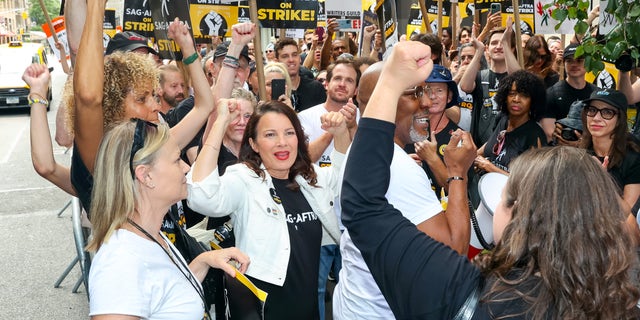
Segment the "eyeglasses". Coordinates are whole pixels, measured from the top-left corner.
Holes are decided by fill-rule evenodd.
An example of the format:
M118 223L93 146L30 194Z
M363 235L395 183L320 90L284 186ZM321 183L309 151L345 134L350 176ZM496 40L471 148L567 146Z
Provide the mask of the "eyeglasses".
M266 53L270 53L274 52L274 50L265 50Z
M136 127L134 133L133 142L131 150L130 159L129 165L131 174L135 181L135 174L133 164L133 160L136 153L141 150L144 146L144 142L146 138L147 128L157 128L157 125L153 123L141 119L133 118L132 117L131 121L136 123Z
M493 151L494 155L498 156L501 152L503 148L505 140L506 130L503 130L499 132L496 143L493 148Z
M618 112L612 109L606 108L600 109L593 106L588 106L586 109L587 116L590 117L595 117L598 112L600 112L602 118L606 120L610 120L615 116L619 113Z
M514 90L512 90L508 92L507 96L510 98L512 98L516 96L516 95L520 98L530 98L530 96L528 93L516 91Z
M402 95L413 95L414 99L419 99L423 97L425 94L430 98L434 95L437 97L443 97L447 95L448 92L449 91L441 88L432 88L429 86L416 86L416 87L409 89L405 90Z

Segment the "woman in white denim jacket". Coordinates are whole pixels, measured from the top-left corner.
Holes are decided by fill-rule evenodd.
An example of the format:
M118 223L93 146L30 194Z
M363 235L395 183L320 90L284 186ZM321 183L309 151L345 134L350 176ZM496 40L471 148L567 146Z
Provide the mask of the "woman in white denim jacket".
M305 137L297 116L291 108L277 101L271 101L261 105L248 122L239 156L239 164L229 166L223 176L218 176L217 161L224 131L230 121L238 115L235 100L221 100L218 104L218 116L191 171L187 176L189 188L188 202L190 207L200 213L211 216L231 215L236 239L236 245L250 257L251 263L246 273L259 287L269 293L265 309L265 319L318 319L317 294L317 279L320 245L335 243L341 238L333 206L339 183L339 173L347 148L351 141L344 117L338 112L326 113L320 120L324 129L334 135L334 150L332 167L322 168L313 165L309 157Z

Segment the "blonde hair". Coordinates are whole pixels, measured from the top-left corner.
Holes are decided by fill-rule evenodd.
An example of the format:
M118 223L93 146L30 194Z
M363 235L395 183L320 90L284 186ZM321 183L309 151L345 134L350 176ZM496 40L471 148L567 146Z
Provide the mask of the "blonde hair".
M257 100L254 94L247 90L243 88L234 88L231 94L231 98L245 100L251 103L251 104L254 109L257 105Z
M159 72L153 60L146 55L133 52L121 52L117 51L109 55L104 58L104 72L103 95L102 105L103 107L103 126L106 129L119 121L124 120L125 110L124 100L129 92L136 92L142 90L150 85L152 89L158 88ZM73 91L72 84L65 85L63 100L67 106L67 119L72 125L75 112L75 103L73 103ZM70 125L69 130L73 134L74 127Z
M292 86L292 84L291 79L287 70L285 64L277 62L269 62L264 68L264 73L265 75L269 73L278 73L283 75L285 80L286 85L286 89L285 94L289 97L291 96Z
M136 121L125 121L118 124L106 133L100 145L96 159L96 163L94 171L94 182L90 212L91 219L93 226L93 237L86 249L92 251L97 251L103 243L107 242L112 234L125 223L130 214L134 211L137 200L137 192L135 180L132 176L129 163L136 125ZM135 168L139 165L153 165L158 152L169 139L169 129L165 124L156 126L145 125L146 135L143 148L136 152L131 167Z

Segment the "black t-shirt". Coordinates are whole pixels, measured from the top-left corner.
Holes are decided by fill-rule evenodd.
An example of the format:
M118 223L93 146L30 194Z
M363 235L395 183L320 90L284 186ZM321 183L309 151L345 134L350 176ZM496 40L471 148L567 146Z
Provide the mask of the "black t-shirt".
M282 202L286 215L289 237L291 248L286 278L282 287L251 278L257 286L268 293L268 298L265 305L265 320L284 319L319 319L318 302L318 281L319 263L322 234L322 225L301 191L293 191L287 188L288 181L272 178L273 184L275 188L274 197L279 197Z
M518 156L529 149L538 147L538 141L542 146L546 145L546 136L542 129L534 120L530 120L510 132L504 131L504 138L499 138L501 131L506 130L508 118L504 116L500 121L496 129L487 142L484 149L484 156L495 165L499 168L508 172L510 162Z
M326 90L322 84L312 78L312 74L308 70L304 71L301 67L300 76L300 83L297 89L292 92L292 101L295 111L298 112L302 111L311 107L325 102L326 98Z
M476 77L475 88L473 92L473 104L471 128L471 132L474 142L477 146L481 146L487 141L494 130L498 120L501 116L499 107L493 98L497 91L499 83L507 74L506 72L498 74L489 69L485 69L478 72Z
M634 184L640 184L640 153L629 149L628 149L623 159L622 163L618 166L608 169L609 174L613 177L616 183L620 189L618 190L621 196L625 185ZM602 156L597 158L603 163L604 159ZM591 154L594 154L592 150L590 150Z
M559 81L560 77L558 73L554 71L549 73L548 73L543 80L545 85L545 88L549 88L556 84Z
M178 123L193 109L195 103L195 99L192 95L180 102L176 107L169 110L166 115L165 119L170 127L174 127ZM194 137L181 151L181 159L187 163L191 165L191 164L186 154L186 151L193 147L197 147L201 142L206 127L206 123L198 132Z
M589 98L591 94L597 87L592 84L587 83L584 88L578 89L571 86L565 81L561 81L547 89L547 99L545 111L542 118L554 118L557 120L566 118L573 102L580 100L584 100Z
M93 185L93 177L83 162L79 152L75 151L72 155L71 159L70 178L72 184L83 207L89 216L89 212L91 203L91 196ZM74 150L78 150L77 148L74 142Z

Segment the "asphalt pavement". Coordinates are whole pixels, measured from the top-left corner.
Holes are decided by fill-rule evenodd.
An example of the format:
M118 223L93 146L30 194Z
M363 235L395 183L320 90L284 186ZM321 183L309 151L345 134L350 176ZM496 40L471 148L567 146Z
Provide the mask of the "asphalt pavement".
M59 288L54 288L54 283L75 257L75 249L71 224L71 211L69 207L59 218L57 215L71 197L36 174L31 163L29 137L29 110L12 111L0 110L0 162L0 229L2 241L0 249L0 319L88 319L88 301L85 288L81 285L78 293L72 293L72 288L81 275L77 264ZM48 58L55 70L52 74L54 96L52 108L48 113L49 125L53 135L57 105L63 82L66 77L53 57ZM63 147L59 147L54 142L54 154L58 162L68 165L70 158Z

